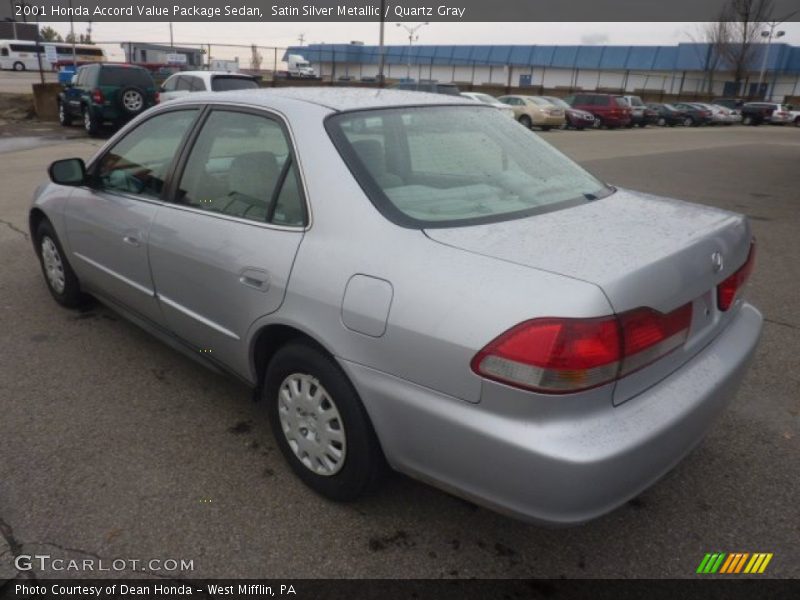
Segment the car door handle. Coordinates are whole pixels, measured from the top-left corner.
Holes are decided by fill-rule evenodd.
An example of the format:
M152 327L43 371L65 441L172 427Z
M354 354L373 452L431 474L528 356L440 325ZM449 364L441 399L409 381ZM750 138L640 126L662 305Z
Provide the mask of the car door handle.
M127 235L123 237L123 241L128 244L133 246L138 247L140 246L140 242L139 239L135 236L131 235Z
M267 272L257 269L248 268L241 271L239 279L240 283L244 285L258 290L265 293L269 287L269 275Z

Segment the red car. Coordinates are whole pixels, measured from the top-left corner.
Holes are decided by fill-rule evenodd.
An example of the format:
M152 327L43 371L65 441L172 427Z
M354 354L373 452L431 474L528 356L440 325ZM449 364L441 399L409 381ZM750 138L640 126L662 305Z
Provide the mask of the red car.
M632 110L622 96L599 93L578 93L563 99L573 108L590 112L595 116L595 127L605 126L609 128L626 127L632 122Z

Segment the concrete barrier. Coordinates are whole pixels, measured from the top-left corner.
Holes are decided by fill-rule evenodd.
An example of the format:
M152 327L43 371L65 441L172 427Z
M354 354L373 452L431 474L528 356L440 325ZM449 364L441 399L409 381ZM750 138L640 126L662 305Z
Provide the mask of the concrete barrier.
M33 99L34 109L37 117L42 120L58 120L57 97L62 89L61 85L56 83L33 84Z

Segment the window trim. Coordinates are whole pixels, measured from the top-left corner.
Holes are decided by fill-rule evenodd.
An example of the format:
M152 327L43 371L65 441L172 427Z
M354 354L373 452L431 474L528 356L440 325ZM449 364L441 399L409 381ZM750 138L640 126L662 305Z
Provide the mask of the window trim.
M301 164L297 157L295 139L283 116L271 110L250 105L233 104L215 102L206 104L199 119L195 123L189 137L184 140L182 148L173 164L172 176L169 187L165 186L164 202L167 206L216 218L221 218L247 224L285 231L306 231L311 228L313 219ZM304 225L282 225L235 216L203 209L177 201L178 187L185 171L188 160L200 134L210 115L214 110L225 112L236 112L253 115L273 121L279 126L286 139L289 149L289 154L285 164L295 165L295 174L301 199L304 218ZM282 168L268 208L268 216L271 216L288 172L288 168Z

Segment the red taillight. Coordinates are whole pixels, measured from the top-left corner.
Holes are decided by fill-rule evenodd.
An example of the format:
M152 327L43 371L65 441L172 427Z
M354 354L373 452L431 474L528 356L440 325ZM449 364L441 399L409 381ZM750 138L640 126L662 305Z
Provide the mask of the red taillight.
M100 89L94 89L91 94L91 98L93 103L98 104L103 104L105 100L103 93Z
M471 366L473 371L478 375L522 388L551 393L563 393L579 391L602 385L640 369L682 345L687 338L692 315L692 306L691 302L670 313L664 314L648 308L642 308L618 315L592 319L550 318L536 319L519 324L491 342L472 359Z
M155 104L161 103L160 102L160 92L156 91L154 100Z
M733 305L738 291L742 288L753 271L755 260L755 243L753 242L750 247L749 253L746 262L733 274L718 285L718 308L722 311L726 311Z

